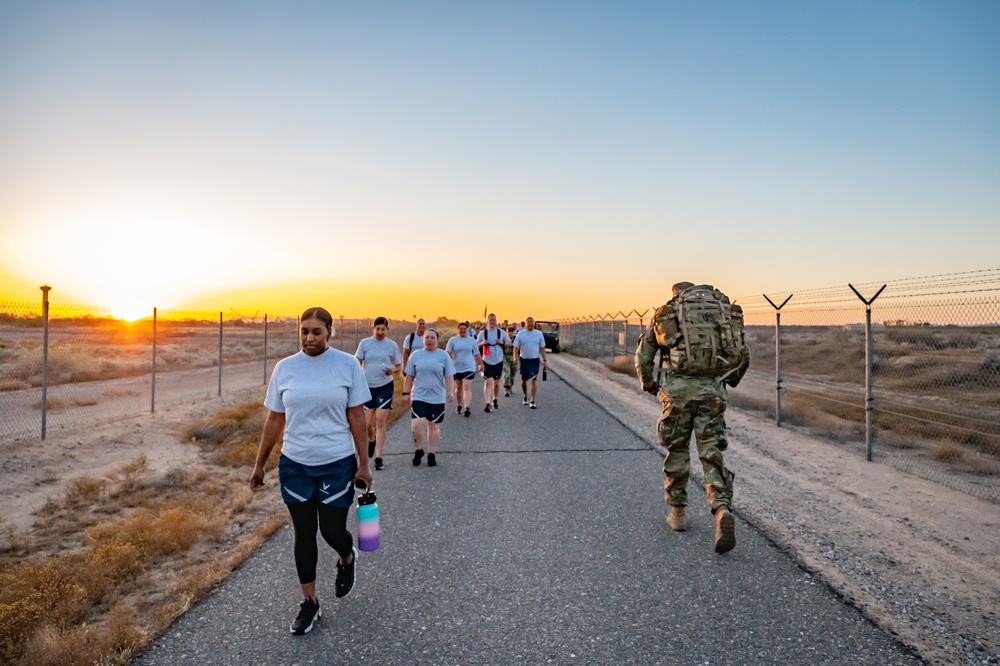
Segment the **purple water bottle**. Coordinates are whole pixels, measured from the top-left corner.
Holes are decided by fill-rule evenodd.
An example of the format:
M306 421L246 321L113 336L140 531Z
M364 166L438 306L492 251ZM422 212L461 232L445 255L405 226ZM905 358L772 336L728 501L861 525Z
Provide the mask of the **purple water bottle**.
M369 490L359 495L357 499L358 541L358 546L361 551L374 551L380 547L380 535L378 513L378 507L375 494Z

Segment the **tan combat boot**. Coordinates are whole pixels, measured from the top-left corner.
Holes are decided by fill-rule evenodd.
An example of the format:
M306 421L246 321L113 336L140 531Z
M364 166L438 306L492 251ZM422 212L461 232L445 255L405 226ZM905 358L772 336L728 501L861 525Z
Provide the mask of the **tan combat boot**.
M716 527L715 544L715 551L718 553L725 553L733 549L736 545L735 534L735 519L727 507L720 507L715 514Z
M672 506L670 513L667 518L667 523L673 531L685 531L686 529L685 508L681 506Z

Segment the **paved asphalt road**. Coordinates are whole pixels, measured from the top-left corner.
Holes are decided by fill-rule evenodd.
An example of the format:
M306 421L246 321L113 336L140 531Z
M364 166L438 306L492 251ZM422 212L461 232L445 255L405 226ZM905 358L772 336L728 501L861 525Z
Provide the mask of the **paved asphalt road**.
M921 662L738 518L737 549L721 557L712 550L714 527L701 491L692 487L688 532L675 534L666 527L659 454L550 371L548 382L540 383L538 411L522 407L518 398L503 398L498 413L484 414L480 382L475 385L477 409L469 419L447 412L438 468L412 467L409 422L401 421L390 430L386 470L376 473L375 490L379 498L383 548L360 556L357 586L348 598L333 597L334 555L323 547L318 590L324 617L308 636L292 637L287 629L300 600L292 555L292 528L284 527L222 585L180 619L135 662L143 666L191 664L684 664L917 664Z

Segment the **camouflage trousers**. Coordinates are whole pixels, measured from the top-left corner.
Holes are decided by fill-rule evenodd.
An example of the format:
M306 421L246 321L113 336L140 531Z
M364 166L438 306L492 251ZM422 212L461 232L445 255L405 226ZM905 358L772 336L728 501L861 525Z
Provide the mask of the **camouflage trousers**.
M725 467L722 453L728 445L725 435L724 413L726 406L724 398L710 398L680 402L663 401L663 413L657 425L659 442L668 450L663 467L665 478L665 495L667 504L674 506L687 506L686 488L690 473L690 443L692 432L695 437L699 457L702 462L707 499L713 512L720 507L732 508L734 474Z
M505 353L503 363L503 385L506 391L510 391L514 385L517 372L517 364L514 362L512 354L508 356Z

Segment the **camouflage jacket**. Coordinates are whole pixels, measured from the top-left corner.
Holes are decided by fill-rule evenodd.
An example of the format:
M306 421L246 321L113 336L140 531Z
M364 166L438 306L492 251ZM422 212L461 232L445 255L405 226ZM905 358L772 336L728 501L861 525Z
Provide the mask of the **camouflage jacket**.
M638 378L644 391L647 385L654 380L654 367L657 353L663 351L662 356L665 364L660 391L660 399L672 402L682 402L705 399L712 397L726 399L725 383L721 378L681 376L670 365L669 349L663 349L657 344L652 321L639 339L634 359L634 363ZM745 347L742 355L746 359L742 366L742 372L737 373L741 377L749 363L749 351Z

